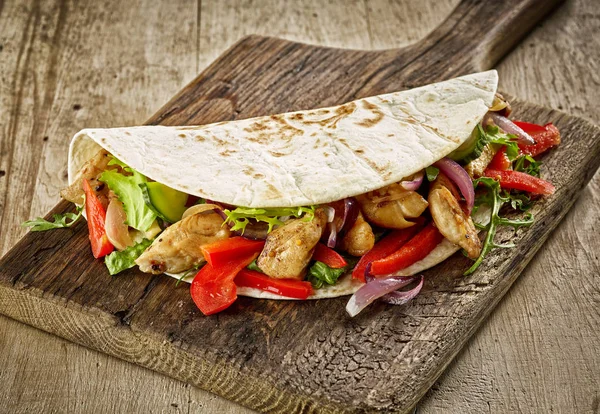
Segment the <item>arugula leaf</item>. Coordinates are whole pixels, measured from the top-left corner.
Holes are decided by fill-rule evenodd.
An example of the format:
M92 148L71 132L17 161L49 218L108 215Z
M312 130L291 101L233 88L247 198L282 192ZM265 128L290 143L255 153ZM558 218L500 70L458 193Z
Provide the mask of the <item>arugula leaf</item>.
M527 211L532 206L532 202L531 198L527 193L521 192L511 192L508 190L502 190L500 195L501 199L505 200L510 203L510 205L514 210Z
M256 208L238 207L232 210L223 210L227 218L226 222L232 225L230 231L242 230L242 235L250 219L269 223L268 232L271 232L274 226L285 224L278 218L288 216L297 218L302 217L302 220L310 221L314 218L315 206L306 206L308 207L262 208Z
M487 192L477 198L475 203L478 208L481 204L486 204L491 207L491 215L490 220L487 226L477 225L478 229L487 230L487 232L480 255L475 262L464 274L466 276L472 274L479 266L487 254L494 248L511 248L516 246L511 243L499 245L494 242L494 238L499 225L507 225L516 228L524 226L530 226L534 221L533 215L529 214L523 219L511 220L499 216L500 209L505 203L515 201L515 205L522 206L522 202L518 203L519 198L508 193L501 193L499 182L490 177L482 177L474 180L474 187L481 183L487 188Z
M108 164L114 163L123 166L125 171L132 174L127 176L113 170L104 171L100 177L100 181L106 183L109 187L117 196L122 203L127 216L126 224L136 229L144 232L148 230L152 225L157 216L145 203L143 192L139 185L147 182L147 178L114 158Z
M53 216L54 221L48 221L41 217L38 217L33 220L28 220L22 223L21 226L26 227L31 227L30 231L43 231L61 228L68 228L75 224L81 218L85 203L85 195L82 206L76 206L77 213L73 213L55 214Z
M427 178L429 182L433 182L437 177L439 173L439 169L438 168L433 166L430 166L425 168L425 170Z
M501 132L499 128L495 125L489 125L485 130L486 137L489 143L502 145L506 146L506 154L508 159L512 161L516 159L519 153L519 148L516 139L517 137L514 135Z
M535 160L532 156L528 155L523 155L518 157L515 162L513 168L516 171L524 172L530 175L538 177L540 176L540 169L541 163Z
M334 285L337 281L340 276L346 272L346 268L333 269L324 263L317 260L308 270L308 281L310 281L314 288L317 289L322 288L326 284L330 285Z
M135 266L135 261L150 245L152 241L144 238L142 241L121 251L114 251L105 258L105 263L111 275L115 275L125 270Z
M198 272L200 268L207 264L204 261L203 263L195 265L195 266L188 270L183 273L182 274L178 279L175 285L176 288L183 280L184 279L193 274Z

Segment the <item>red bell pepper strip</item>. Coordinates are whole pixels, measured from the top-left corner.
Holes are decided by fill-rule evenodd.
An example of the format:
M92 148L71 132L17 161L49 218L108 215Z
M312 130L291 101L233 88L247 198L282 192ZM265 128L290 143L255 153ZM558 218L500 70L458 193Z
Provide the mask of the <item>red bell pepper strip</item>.
M197 307L201 310L204 315L211 315L219 312L230 306L237 298L236 286L234 282L234 279L238 273L252 262L258 255L258 253L251 253L243 256L231 258L223 265L214 268L209 262L197 273L191 285L190 290L191 296Z
M95 258L100 258L109 254L114 250L114 246L109 242L105 229L105 222L106 212L103 206L87 180L83 179L82 184L85 195L85 208L87 219L88 229L92 252Z
M403 246L395 252L385 258L371 262L367 269L368 273L375 276L379 276L388 275L398 271L404 269L426 257L443 239L443 237L436 227L431 223L413 237Z
M248 287L260 289L269 292L285 297L304 300L308 298L314 291L310 282L302 281L291 279L274 279L262 273L248 269L243 269L236 276L234 281L237 287Z
M344 268L347 264L346 260L338 253L334 250L328 247L322 243L317 243L317 244L312 257L314 260L319 261L324 263L331 268Z
M522 128L526 132L530 134L536 143L532 145L519 144L520 153L533 156L536 156L561 143L560 131L551 123L547 124L543 126L516 121L515 124Z
M520 121L512 121L525 132L532 136L543 132L546 131L546 126ZM550 125L552 124L548 124L546 125Z
M355 267L352 273L352 277L365 283L366 269L371 262L385 258L399 249L409 240L422 228L424 221L420 220L419 222L411 227L399 230L395 230L378 241L370 251L363 255Z
M497 152L488 166L489 169L498 170L506 170L511 169L512 163L506 154L506 146L502 146Z
M240 236L225 239L206 245L200 247L206 261L212 266L216 268L222 266L234 258L242 256L247 256L248 254L261 252L264 247L265 241L260 241L250 240Z
M484 176L496 179L500 183L500 187L506 189L512 189L524 191L534 194L548 195L554 193L555 187L549 182L522 172L516 171L504 171L485 169Z

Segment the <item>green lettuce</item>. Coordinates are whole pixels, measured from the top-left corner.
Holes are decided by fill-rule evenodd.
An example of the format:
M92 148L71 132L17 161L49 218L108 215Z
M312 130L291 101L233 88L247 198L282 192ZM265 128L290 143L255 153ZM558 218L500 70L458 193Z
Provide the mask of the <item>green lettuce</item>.
M132 174L127 176L113 170L104 171L100 177L100 181L104 182L117 196L123 205L127 218L126 224L138 230L145 232L150 228L157 217L156 213L149 208L145 201L143 192L139 185L147 182L146 177L117 160L113 159L109 164L114 164L121 165L125 171Z
M105 263L111 275L115 275L125 270L135 266L135 261L150 245L152 241L144 238L142 241L121 251L115 251L105 257Z
M326 264L317 260L309 269L307 278L311 283L315 289L321 288L326 284L330 285L334 285L337 281L341 275L345 273L346 270L345 266L344 268L335 269L330 267Z
M264 208L256 208L238 207L232 210L223 210L227 218L226 222L232 226L231 231L241 230L244 231L251 218L259 222L264 222L268 223L268 232L271 232L274 226L279 226L285 224L279 219L286 216L298 218L299 217L306 221L310 221L314 218L315 206L310 206L306 207Z

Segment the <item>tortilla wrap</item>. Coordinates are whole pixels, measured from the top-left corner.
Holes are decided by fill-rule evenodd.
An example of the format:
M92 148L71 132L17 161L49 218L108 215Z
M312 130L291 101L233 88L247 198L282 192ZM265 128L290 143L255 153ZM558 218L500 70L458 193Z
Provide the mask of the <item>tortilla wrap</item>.
M498 76L495 69L413 89L360 99L337 106L199 126L147 126L104 129L85 129L76 134L70 143L68 172L71 185L83 164L103 148L128 165L151 179L192 195L232 205L250 207L289 207L322 204L369 192L399 181L422 170L450 153L466 141L491 106L497 89ZM460 248L445 239L429 256L403 271L402 275L414 274L440 263ZM334 285L317 290L310 299L335 297L354 293L362 284L345 275ZM238 288L238 295L274 299L287 299L274 294L250 288Z

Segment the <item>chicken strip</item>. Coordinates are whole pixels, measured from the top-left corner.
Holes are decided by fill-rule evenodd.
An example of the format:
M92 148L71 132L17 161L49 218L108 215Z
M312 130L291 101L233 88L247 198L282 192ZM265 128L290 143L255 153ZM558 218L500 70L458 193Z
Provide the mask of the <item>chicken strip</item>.
M257 264L264 273L273 278L280 278L303 279L305 270L311 259L316 245L322 236L327 220L325 212L321 209L316 209L313 220L293 219L288 221L282 226L274 230L267 236L265 246L257 260Z
M471 259L475 259L480 255L482 246L476 229L470 215L465 212L461 207L459 203L459 193L453 182L450 181L444 173L440 173L431 186L428 199L430 211L436 226L442 235L451 242L463 248Z
M361 207L362 212L369 222L384 228L401 229L413 226L416 223L406 220L406 218L415 218L420 216L428 206L428 202L417 192L404 189L400 184L395 183L374 191L364 194L355 197Z
M223 220L220 215L213 211L205 211L185 218L167 228L146 250L135 262L143 272L157 274L166 272L171 273L178 273L189 269L205 261L200 247L230 237L230 231L228 227L223 225Z
M106 208L108 204L108 188L97 180L102 173L109 168L108 163L112 158L106 150L102 149L88 161L86 162L78 173L73 183L66 188L61 190L60 194L63 199L76 204L83 204L83 197L82 180L87 179L90 183L92 189L96 192L104 206ZM111 168L118 168L117 165Z
M358 216L354 224L344 236L341 241L341 249L353 256L362 256L374 247L375 237L370 224L365 221L363 215L359 212Z

